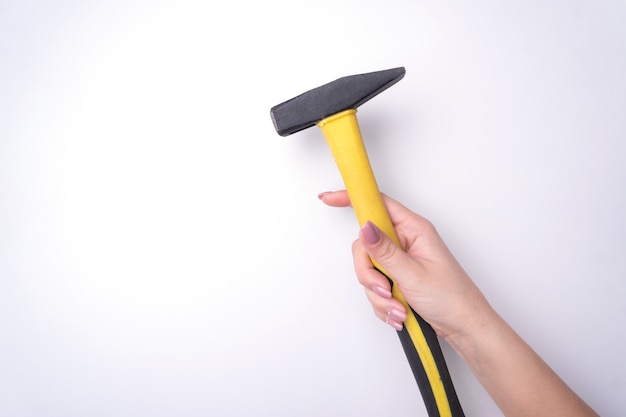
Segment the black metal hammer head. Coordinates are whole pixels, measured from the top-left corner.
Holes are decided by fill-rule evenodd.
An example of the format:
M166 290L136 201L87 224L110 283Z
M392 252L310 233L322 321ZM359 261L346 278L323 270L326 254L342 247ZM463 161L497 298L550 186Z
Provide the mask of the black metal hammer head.
M271 115L275 128L279 135L286 136L312 126L323 119L343 111L356 108L388 88L402 79L405 74L405 67L391 69L380 71L344 77L304 93L292 99L277 105L271 109Z

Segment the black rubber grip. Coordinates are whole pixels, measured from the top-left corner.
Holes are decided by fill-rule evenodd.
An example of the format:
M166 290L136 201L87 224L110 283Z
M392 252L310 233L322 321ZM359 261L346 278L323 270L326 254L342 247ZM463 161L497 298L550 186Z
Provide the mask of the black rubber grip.
M464 417L464 413L457 395L437 337L432 327L411 309L411 313L414 314L424 335L436 364L442 381L451 413L452 417ZM426 407L429 417L442 417L434 396L433 390L428 379L422 362L406 327L403 327L403 329L397 332L401 342L404 351L416 380Z
M401 330L397 332L415 379L418 385L421 394L429 417L463 417L465 416L456 392L436 334L433 328L420 316L410 307L407 316L413 314L426 341L430 352L421 353L426 356L431 356L437 368L445 393L446 401L450 411L450 414L441 415L440 404L437 404L436 398L425 368L415 344L406 326ZM384 275L388 278L392 286L395 285L392 280L379 270Z

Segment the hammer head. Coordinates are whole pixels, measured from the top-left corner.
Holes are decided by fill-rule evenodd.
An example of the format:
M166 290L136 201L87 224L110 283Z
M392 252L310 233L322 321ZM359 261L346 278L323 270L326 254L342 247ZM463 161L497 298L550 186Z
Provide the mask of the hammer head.
M356 108L396 83L405 76L405 67L399 67L392 69L344 77L304 93L292 99L277 105L271 109L271 115L275 128L279 135L286 136L312 126L323 119L343 111Z

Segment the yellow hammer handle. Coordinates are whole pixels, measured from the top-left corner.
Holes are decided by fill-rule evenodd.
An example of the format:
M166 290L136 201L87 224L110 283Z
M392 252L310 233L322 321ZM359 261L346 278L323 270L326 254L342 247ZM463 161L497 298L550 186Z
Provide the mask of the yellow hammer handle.
M400 247L400 243L384 203L373 173L362 139L356 116L356 109L350 109L321 120L318 124L326 139L342 177L358 222L361 227L369 220L376 225ZM392 295L406 306L407 318L400 336L404 349L421 391L430 416L443 416L457 417L463 415L435 334L431 327L411 309L393 281L392 277L377 263L373 260L374 266L392 281Z
M368 220L373 222L399 246L400 244L394 228L386 209L372 170L361 136L356 115L356 109L351 109L322 120L318 124L326 139L344 181L353 208L360 226L364 225Z

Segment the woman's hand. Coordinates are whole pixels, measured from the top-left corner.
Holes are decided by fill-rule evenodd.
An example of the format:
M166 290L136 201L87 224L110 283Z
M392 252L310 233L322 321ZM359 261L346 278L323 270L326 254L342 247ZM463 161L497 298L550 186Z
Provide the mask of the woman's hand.
M359 239L353 243L353 255L356 274L360 283L364 286L368 298L374 309L376 316L398 330L402 330L402 323L406 318L405 306L391 296L391 286L387 278L373 266L370 257L374 259L390 274L409 305L434 328L438 335L448 338L470 330L473 326L480 326L481 321L493 311L479 290L450 252L431 223L391 198L383 196L393 224L404 250L399 248L371 222L367 222L360 231ZM350 205L348 194L344 191L322 193L319 197L325 204L335 207L346 207Z
M389 280L372 265L370 257L375 260L390 274L409 305L441 335L445 338L467 364L507 417L548 416L597 417L596 413L575 394L491 307L473 282L452 255L431 223L390 198L385 197L385 203L404 251L400 249L371 222L365 223L352 247L356 273L378 317L400 330L407 315L403 304L391 297ZM330 207L345 207L350 205L347 192L341 191L320 194L319 198Z

